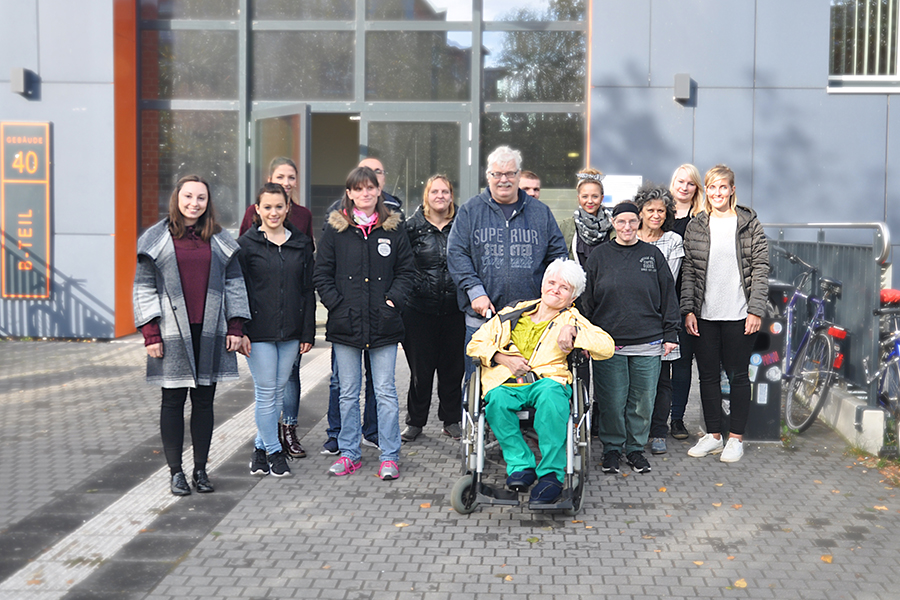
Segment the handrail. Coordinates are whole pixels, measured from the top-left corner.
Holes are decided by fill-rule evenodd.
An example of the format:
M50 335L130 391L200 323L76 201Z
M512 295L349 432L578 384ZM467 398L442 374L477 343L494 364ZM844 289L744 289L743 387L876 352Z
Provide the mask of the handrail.
M764 228L772 227L782 229L817 229L821 230L826 229L870 229L875 231L876 235L881 241L880 253L876 257L877 264L884 264L889 257L891 247L889 230L887 226L884 222L866 222L864 223L762 223Z

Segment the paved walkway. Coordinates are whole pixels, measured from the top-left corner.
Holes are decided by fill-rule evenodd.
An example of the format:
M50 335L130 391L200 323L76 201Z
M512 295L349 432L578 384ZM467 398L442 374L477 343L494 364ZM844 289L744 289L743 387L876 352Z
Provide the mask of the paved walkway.
M584 511L577 517L532 513L526 508L485 508L465 517L451 510L447 494L459 475L458 445L442 435L434 414L422 438L402 448L400 480L385 483L376 478L377 450L364 447L362 472L338 479L325 474L333 458L319 455L327 396L328 346L323 341L304 359L301 427L309 458L293 461L294 478L253 478L247 468L252 442L252 385L242 358L242 381L220 387L216 399L217 425L210 466L217 493L177 499L169 495L158 435L158 390L143 383L144 352L138 336L110 343L0 342L0 599L129 599L244 598L430 599L749 598L900 599L900 501L878 472L856 464L837 435L818 423L788 450L780 445L751 445L742 461L733 465L685 456L692 441L669 441L669 454L651 458L653 473L604 476L594 464ZM699 429L699 401L694 394L689 405L688 423L693 432ZM397 389L404 397L408 372L400 352ZM500 477L499 452L491 453L491 472Z

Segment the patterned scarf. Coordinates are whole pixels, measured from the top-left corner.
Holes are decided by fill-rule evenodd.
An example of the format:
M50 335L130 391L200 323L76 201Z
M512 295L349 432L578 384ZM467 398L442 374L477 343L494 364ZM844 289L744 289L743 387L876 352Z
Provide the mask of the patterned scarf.
M355 224L362 232L366 239L373 229L378 223L378 212L373 212L372 216L366 216L365 213L354 208L352 212L352 217Z
M598 210L597 215L592 215L583 210L580 206L574 213L574 219L578 236L588 245L593 246L607 238L609 232L612 227L605 210L601 207Z

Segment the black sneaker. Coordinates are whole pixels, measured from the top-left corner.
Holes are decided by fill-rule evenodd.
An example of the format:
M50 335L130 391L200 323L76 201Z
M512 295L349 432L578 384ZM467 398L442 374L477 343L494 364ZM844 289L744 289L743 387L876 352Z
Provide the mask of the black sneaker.
M291 476L291 471L287 463L287 461L292 458L287 453L282 450L268 456L268 460L271 474L276 477L284 477Z
M252 475L258 475L263 476L268 475L270 471L266 453L265 450L258 448L254 448L254 453L250 465L250 471Z
M684 424L683 420L678 419L677 421L673 419L671 422L670 429L672 437L680 440L689 438L689 433Z
M628 454L626 459L628 463L632 468L633 471L639 473L648 473L652 470L649 462L641 451L633 451Z
M613 450L604 454L601 469L604 473L613 474L620 472L619 463L621 455L618 451Z

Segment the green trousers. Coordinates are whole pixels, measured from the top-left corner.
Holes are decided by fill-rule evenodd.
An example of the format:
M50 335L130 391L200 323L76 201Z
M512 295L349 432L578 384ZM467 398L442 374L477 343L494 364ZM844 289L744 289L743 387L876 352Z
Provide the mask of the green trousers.
M570 411L571 387L547 378L525 386L498 386L487 393L485 415L500 445L507 467L507 474L528 469L536 469L538 477L551 473L555 473L560 483L564 481L566 462L566 450L567 422ZM526 407L535 407L534 429L537 433L541 457L540 464L536 466L536 457L523 438L516 413Z

